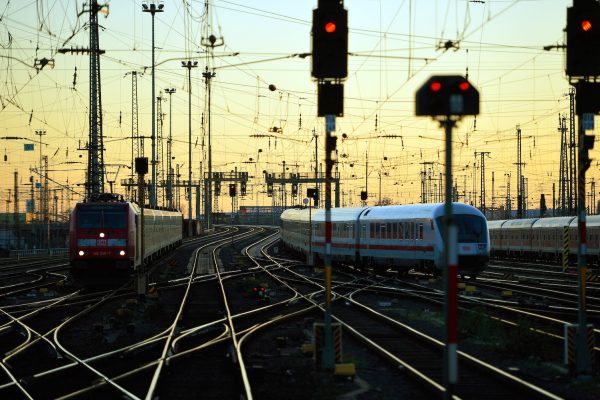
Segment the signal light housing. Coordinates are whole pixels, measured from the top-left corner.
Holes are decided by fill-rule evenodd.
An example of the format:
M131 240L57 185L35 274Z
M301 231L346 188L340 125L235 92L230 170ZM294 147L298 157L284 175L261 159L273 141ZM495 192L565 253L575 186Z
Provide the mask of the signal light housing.
M416 116L451 116L474 115L479 114L479 91L463 77L456 74L451 76L433 76L416 92Z
M340 2L320 2L319 7L313 10L312 41L312 76L317 79L328 80L343 79L347 77L348 35L348 16L347 11Z
M571 77L591 77L600 76L600 4L596 1L575 1L573 7L567 8L566 47L566 74Z

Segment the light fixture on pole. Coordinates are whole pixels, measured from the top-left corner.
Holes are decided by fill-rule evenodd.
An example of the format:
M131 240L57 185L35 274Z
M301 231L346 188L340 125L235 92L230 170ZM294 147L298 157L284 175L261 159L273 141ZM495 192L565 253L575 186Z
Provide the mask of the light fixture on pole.
M163 12L164 5L162 1L154 2L149 2L145 1L142 5L143 11L151 13L152 19L152 122L151 145L152 150L151 159L151 177L150 194L150 204L151 208L155 208L157 206L156 187L156 148L155 125L155 69L154 52L155 48L154 41L154 17L156 12Z
M192 235L192 188L191 184L192 180L192 146L191 123L191 95L192 91L191 82L191 69L197 67L198 62L189 60L187 61L181 61L183 67L188 69L188 118L189 116L188 125L188 237Z

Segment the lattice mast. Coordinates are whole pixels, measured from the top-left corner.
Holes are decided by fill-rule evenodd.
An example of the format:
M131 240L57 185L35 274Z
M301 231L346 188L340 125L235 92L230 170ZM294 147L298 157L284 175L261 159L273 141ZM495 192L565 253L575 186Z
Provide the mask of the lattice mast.
M559 116L559 127L558 129L561 134L560 164L559 179L559 199L560 215L567 215L568 188L569 174L568 156L567 129L567 125L566 116Z
M92 0L89 11L90 15L90 36L89 67L90 97L89 130L88 161L88 179L86 185L86 195L87 199L93 199L98 197L98 195L104 192L104 172L102 120L100 58L98 24L98 13L103 6L99 6L96 0Z

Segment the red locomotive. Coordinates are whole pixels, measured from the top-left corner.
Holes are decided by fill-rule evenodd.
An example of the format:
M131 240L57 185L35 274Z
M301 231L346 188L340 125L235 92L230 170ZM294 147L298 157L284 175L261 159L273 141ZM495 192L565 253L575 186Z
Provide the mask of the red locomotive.
M131 272L141 265L142 259L142 253L141 211L138 205L134 203L121 201L77 203L71 214L69 238L70 242L69 255L71 270L74 275L80 275L94 271L116 271ZM175 211L144 209L144 259L149 260L181 244L182 238L182 213Z

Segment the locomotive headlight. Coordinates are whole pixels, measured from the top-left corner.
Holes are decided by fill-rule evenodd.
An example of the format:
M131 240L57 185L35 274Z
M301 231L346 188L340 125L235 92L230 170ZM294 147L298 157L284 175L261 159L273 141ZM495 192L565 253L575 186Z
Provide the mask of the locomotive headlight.
M79 256L83 256L85 254L83 250L81 250L78 252Z
M123 250L122 250L118 253L122 256L123 256L127 253Z
M98 235L102 238L106 237L104 236L106 235L102 232Z

